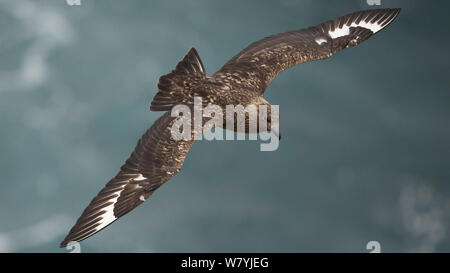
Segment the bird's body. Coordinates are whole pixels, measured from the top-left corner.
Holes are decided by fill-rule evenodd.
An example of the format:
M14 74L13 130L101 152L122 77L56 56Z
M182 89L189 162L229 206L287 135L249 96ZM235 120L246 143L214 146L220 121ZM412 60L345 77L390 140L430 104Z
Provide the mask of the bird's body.
M211 76L207 75L196 49L192 48L171 73L160 77L158 85L159 90L151 102L150 111L166 111L147 131L138 142L134 151L116 176L111 180L106 185L92 201L84 211L62 243L61 248L73 241L81 241L101 230L145 201L159 187L180 171L187 154L194 142L194 138L178 140L174 140L171 134L172 125L176 122L176 117L172 117L170 110L175 106L181 104L193 106L195 97L201 97L204 104L218 105L223 111L227 105L258 106L262 105L271 106L262 95L272 80L282 71L300 63L328 58L341 50L361 43L393 21L400 11L399 9L377 9L365 11L355 12L309 28L277 34L270 36L251 44L232 58L218 71ZM276 121L268 119L268 123Z

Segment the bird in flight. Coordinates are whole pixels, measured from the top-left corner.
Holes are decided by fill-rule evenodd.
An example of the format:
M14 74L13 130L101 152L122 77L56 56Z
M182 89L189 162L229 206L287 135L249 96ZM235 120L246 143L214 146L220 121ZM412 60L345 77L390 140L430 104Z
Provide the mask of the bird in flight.
M387 26L397 17L401 9L372 9L374 10L359 11L304 29L271 35L251 44L232 58L218 71L210 76L206 75L204 67L195 48L191 48L185 57L180 61L172 72L160 77L157 92L150 105L150 111L166 111L144 134L139 140L135 149L115 177L111 179L90 203L60 245L65 248L69 243L81 241L100 231L148 199L154 191L180 171L187 154L196 139L188 139L174 140L170 130L176 119L169 111L175 106L181 104L191 105L194 97L199 96L208 102L224 107L228 105L271 105L263 97L265 89L279 73L295 65L310 61L325 59L346 48L356 46Z

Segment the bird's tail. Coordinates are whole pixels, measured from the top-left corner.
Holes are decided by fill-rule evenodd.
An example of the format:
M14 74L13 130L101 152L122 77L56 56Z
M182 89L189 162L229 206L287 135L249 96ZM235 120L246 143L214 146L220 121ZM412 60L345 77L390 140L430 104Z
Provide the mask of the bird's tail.
M170 73L160 77L158 85L158 91L151 102L150 109L152 111L165 111L170 110L174 106L187 101L191 94L191 89L206 77L205 70L200 58L195 48L191 48L184 58L179 62L174 70Z

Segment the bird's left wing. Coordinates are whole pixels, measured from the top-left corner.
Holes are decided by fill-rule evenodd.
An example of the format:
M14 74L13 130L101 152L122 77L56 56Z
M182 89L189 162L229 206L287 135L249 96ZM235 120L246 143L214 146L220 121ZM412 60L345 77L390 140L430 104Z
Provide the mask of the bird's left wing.
M187 140L174 140L171 133L171 128L177 118L171 116L171 112L169 111L159 118L146 132L138 142L135 149L118 174L112 179L105 186L91 202L84 211L66 237L61 243L60 247L66 247L70 241L74 241L78 242L85 239L101 230L142 203L160 186L180 171L186 156L195 139Z
M230 77L238 77L251 83L251 86L256 87L258 92L263 92L270 83L274 77L284 70L300 63L327 58L343 49L357 45L364 41L377 32L384 28L393 21L400 11L400 9L374 9L363 11L355 12L309 28L277 34L265 38L251 44L228 61L216 74L221 74Z

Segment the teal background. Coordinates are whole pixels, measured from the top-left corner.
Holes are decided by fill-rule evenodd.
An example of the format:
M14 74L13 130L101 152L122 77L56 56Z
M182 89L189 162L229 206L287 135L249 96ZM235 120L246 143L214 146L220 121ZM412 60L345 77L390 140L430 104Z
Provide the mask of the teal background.
M282 140L276 152L260 152L257 141L201 141L194 144L181 173L163 186L145 203L107 228L80 244L83 252L366 252L367 241L379 240L383 252L449 252L450 186L450 126L448 1L381 1L382 7L403 7L402 12L392 25L359 46L346 50L326 60L299 65L280 74L267 89L265 99L280 106ZM214 73L230 58L250 43L271 34L308 27L354 11L373 8L364 1L249 1L155 1L81 0L81 6L68 6L65 1L0 1L0 252L69 252L57 247L83 209L126 160L141 135L161 113L149 112L149 104L156 91L158 76L168 73L192 46L196 47L209 74Z

